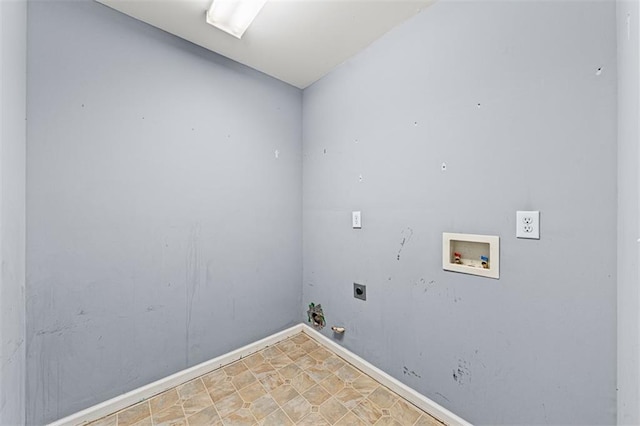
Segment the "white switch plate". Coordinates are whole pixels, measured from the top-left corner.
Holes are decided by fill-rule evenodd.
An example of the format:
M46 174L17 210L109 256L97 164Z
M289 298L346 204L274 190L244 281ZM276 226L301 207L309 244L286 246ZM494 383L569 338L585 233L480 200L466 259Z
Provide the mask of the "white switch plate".
M516 218L516 237L524 239L540 239L540 228L539 211L517 211Z
M362 227L361 224L361 212L359 211L353 211L352 214L352 227L355 229L359 229Z

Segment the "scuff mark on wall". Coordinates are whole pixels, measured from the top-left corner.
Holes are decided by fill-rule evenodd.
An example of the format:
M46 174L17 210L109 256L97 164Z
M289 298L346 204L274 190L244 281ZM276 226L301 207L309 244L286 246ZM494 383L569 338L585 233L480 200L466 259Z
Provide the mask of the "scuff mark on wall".
M200 225L197 221L192 227L189 238L186 256L185 281L185 289L186 295L185 300L186 306L185 341L185 356L186 364L189 365L190 330L194 300L195 294L199 286L200 276L199 242L200 232Z
M451 402L450 401L447 397L442 394L438 392L434 393L439 396L443 399L447 401L447 402Z
M452 377L459 385L463 385L467 383L467 382L471 380L469 365L465 360L459 358L458 362L458 366L453 371Z
M403 366L403 374L406 375L414 376L415 377L420 378L422 377L415 372L416 371L410 370L405 366Z
M405 245L406 244L410 241L414 233L412 228L408 227L407 228L402 230L401 234L402 236L402 240L400 244L400 248L398 251L397 255L397 259L399 262L401 253Z
M3 367L7 365L11 364L14 362L14 358L19 349L23 346L24 340L25 339L21 339L18 341L14 343L11 339L8 343L7 341L7 346L9 346L13 344L14 346L11 350L10 354L2 359L0 365Z
M413 284L415 285L413 286L419 286L423 287L423 293L427 293L429 289L433 288L435 286L436 282L435 280L432 280L427 283L426 279L425 278L421 278Z

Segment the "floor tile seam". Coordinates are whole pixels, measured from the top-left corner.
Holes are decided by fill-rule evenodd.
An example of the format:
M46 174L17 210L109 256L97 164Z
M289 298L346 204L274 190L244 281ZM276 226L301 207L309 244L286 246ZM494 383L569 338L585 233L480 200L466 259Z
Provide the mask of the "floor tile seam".
M286 418L290 420L293 425L296 425L296 422L292 420L284 409L283 406L276 402L277 403L279 408L283 413L286 417ZM278 410L274 410L270 415L274 412Z
M188 421L188 418L199 413L208 408L212 406L213 406L215 410L215 404L211 396L205 387L205 391L203 393L199 393L193 396L193 397L186 400L181 403L184 412L184 403L196 397L201 394L206 394L206 395L211 403L209 406L202 408L194 413L187 415L185 410L185 417Z
M333 425L337 424L350 413L352 410L347 409L349 410L341 417L336 420L333 424ZM355 413L351 413L353 414L355 415ZM356 416L358 419L359 417Z

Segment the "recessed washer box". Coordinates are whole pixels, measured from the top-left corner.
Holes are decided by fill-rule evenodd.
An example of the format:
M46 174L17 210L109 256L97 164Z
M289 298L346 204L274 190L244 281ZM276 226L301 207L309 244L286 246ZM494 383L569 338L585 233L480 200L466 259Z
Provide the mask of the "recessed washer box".
M443 269L450 271L475 275L497 279L499 278L499 237L495 236L468 234L449 233L444 232L443 235Z

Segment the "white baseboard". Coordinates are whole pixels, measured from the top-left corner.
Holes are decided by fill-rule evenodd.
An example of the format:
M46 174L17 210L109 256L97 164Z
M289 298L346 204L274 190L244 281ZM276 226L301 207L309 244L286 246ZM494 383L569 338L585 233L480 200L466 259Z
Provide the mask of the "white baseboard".
M172 388L201 376L211 371L253 354L299 333L303 330L303 325L299 324L233 351L179 372L106 401L61 419L49 424L49 426L76 426L85 424L99 419L110 414L145 400Z
M290 328L218 357L181 371L152 383L136 389L61 419L49 424L49 426L78 426L91 422L145 400L172 388L201 376L211 371L224 366L253 354L301 332L306 334L317 342L336 354L413 404L449 425L456 426L471 426L471 424L428 398L422 395L356 355L304 324L299 324Z
M344 359L360 370L408 401L427 413L449 425L454 426L471 426L473 425L435 402L404 384L350 351L341 346L305 324L302 324L302 331L317 342Z

